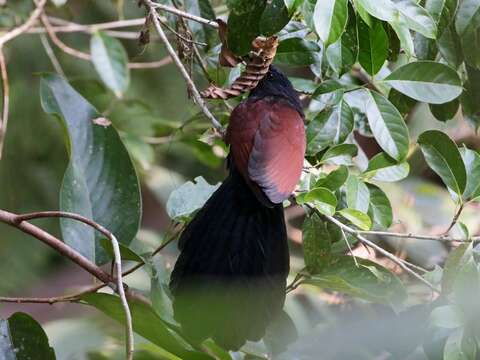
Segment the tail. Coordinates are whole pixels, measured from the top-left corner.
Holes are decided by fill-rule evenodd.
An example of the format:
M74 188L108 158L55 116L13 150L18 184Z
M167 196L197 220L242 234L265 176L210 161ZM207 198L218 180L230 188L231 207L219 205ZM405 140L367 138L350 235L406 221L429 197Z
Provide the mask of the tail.
M170 288L174 297L174 307L175 319L180 323L185 334L192 339L198 341L211 337L220 345L227 349L239 349L247 340L258 341L264 336L267 325L281 312L285 299L286 278L289 271L289 257L286 230L282 203L270 208L263 205L258 201L239 173L234 168L228 177L197 214L184 231L180 239L181 253L171 277Z

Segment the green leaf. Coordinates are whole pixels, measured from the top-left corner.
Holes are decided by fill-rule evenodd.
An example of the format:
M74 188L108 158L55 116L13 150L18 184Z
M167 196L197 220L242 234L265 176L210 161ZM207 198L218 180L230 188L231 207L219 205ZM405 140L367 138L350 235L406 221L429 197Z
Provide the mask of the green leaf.
M6 360L33 360L37 359L46 360L56 360L54 349L50 347L48 339L42 327L31 317L28 314L16 312L6 320L0 319L0 358Z
M330 163L336 165L352 165L352 158L356 156L358 152L357 146L353 144L348 144L344 143L344 144L335 145L327 150L323 155L319 163Z
M460 148L460 153L464 162L466 171L467 179L465 190L463 194L463 199L468 201L480 197L480 155L475 151L469 149L465 148Z
M329 190L325 188L314 188L303 196L296 199L299 204L309 203L315 207L318 211L325 215L331 216L335 214L337 204L337 200L334 194Z
M220 186L220 184L212 185L208 184L203 177L196 177L193 182L189 181L184 184L172 192L166 204L166 209L169 216L172 219L181 221L189 218L192 213L201 208L210 197Z
M463 52L465 63L477 69L480 69L480 27L472 30L469 30L460 38L462 46L461 47ZM458 50L458 46L454 48ZM453 39L458 40L458 37Z
M156 260L152 267L150 297L152 302L152 307L161 318L171 324L177 324L174 318L174 313L170 290L168 284L170 275L170 271L167 271L165 261L164 259L158 260Z
M397 36L400 41L401 46L405 52L408 57L415 56L415 49L414 44L410 30L404 18L405 17L398 16L393 20L389 22L389 23L395 32Z
M465 166L459 151L455 143L443 132L436 130L431 130L423 133L419 136L418 141L427 163L432 170L439 175L442 180L449 188L460 196L463 194L466 186L466 173Z
M464 59L462 54L467 51L467 55L470 54L470 48L473 48L474 55L471 57L475 57L479 54L476 54L474 50L479 48L471 43L469 45L463 47L468 51L462 50L462 43L466 44L464 38L460 39L455 30L453 24L445 29L442 33L441 37L438 38L437 43L438 48L441 55L446 60L449 65L456 69L460 66Z
M381 152L373 157L369 162L368 167L364 174L365 178L375 181L390 182L394 182L399 181L407 177L409 173L410 168L408 162L403 162L399 163L397 162L385 153Z
M194 38L198 41L204 41L208 44L208 48L210 48L217 44L218 40L218 36L216 31L211 27L205 24L201 24L197 22L193 21L188 21L188 27L192 30ZM209 0L188 0L184 1L185 11L190 14L198 16L211 20L215 20L216 16L215 12Z
M346 26L348 17L348 0L328 0L324 1L317 1L314 12L313 17L315 29L320 38L327 48L331 44L335 43L341 36Z
M388 50L389 44L388 37L381 22L377 20L372 21L372 28L365 24L362 20L358 19L357 23L358 25L358 29L359 51L358 60L362 67L371 75L375 75L383 66L388 56Z
M475 29L480 26L480 1L476 0L464 0L460 2L460 5L457 11L455 24L457 33L461 36L465 34L467 31Z
M114 92L117 97L120 97L128 88L130 77L128 66L128 57L126 52L121 43L118 39L110 37L102 33L98 32L91 37L90 48L92 58L92 62L97 72L104 83Z
M41 81L41 100L43 109L46 113L58 115L65 127L70 158L64 177L60 193L60 210L80 214L97 222L113 233L121 243L127 246L132 240L138 231L141 215L141 201L138 179L131 160L115 129L111 126L97 125L96 120L99 116L95 109L83 98L63 79L56 75L45 75ZM89 259L99 264L108 261L108 257L98 241L104 236L96 233L91 228L81 223L68 219L61 219L60 223L64 241Z
M448 329L453 329L463 326L464 320L461 311L456 306L450 305L446 305L444 306L440 306L434 309L430 315L430 323L435 326Z
M465 84L465 90L461 97L461 101L463 116L467 121L469 123L477 130L480 125L480 70L475 69L467 65L466 64L466 68L468 76L468 80Z
M368 100L366 104L366 115L372 132L376 140L382 149L391 157L398 161L404 160L408 152L409 140L408 130L404 121L398 110L384 96L372 91L368 91Z
M444 271L442 279L442 294L447 296L453 291L455 282L459 274L459 270L466 264L473 259L472 244L470 243L465 243L460 245L452 251L450 253L447 259L444 267Z
M378 186L371 184L367 184L370 195L370 206L369 204L368 214L372 220L376 228L384 230L388 229L392 224L393 218L393 214L391 205L389 200L385 193Z
M132 250L129 248L121 244L119 244L121 256L121 259L129 261L142 262L143 262L143 259ZM108 254L113 260L114 257L114 252L112 244L110 240L106 238L103 238L99 240L102 247Z
M457 330L448 337L444 347L443 356L443 360L466 360L475 359L475 355L469 354L462 349L463 331Z
M228 18L228 40L229 49L239 56L247 55L251 48L251 43L260 33L260 20L264 11L266 3L264 0L256 0L252 1L228 1L236 4L232 7L228 6L232 10Z
M420 61L407 64L397 69L388 76L384 81L400 92L419 101L435 104L440 104L448 102L458 97L462 92L462 84L457 72L448 66L443 64L431 61Z
M432 114L437 120L445 122L454 118L457 113L459 109L460 102L458 98L443 104L430 104L429 107Z
M308 94L312 94L316 91L317 87L317 85L313 80L295 77L289 77L289 79L293 86L296 91Z
M315 63L317 54L320 50L319 46L314 42L301 39L297 38L290 38L281 42L277 49L275 60L276 64L281 64L293 66L307 66Z
M372 16L385 21L390 21L394 19L396 14L396 9L394 3L389 0L356 0L357 3Z
M346 200L348 207L362 212L367 213L369 206L370 198L370 194L366 184L357 177L351 174L346 181L345 186Z
M352 257L348 256L340 256L335 259L319 273L305 280L304 282L325 289L332 291L336 291L373 302L388 304L399 306L406 300L406 291L399 279L389 271L379 265L367 260L358 258L359 267L357 267Z
M328 189L333 192L337 190L344 184L348 177L348 168L342 165L337 169L331 172L325 177L320 179L315 183L314 187L323 187Z
M404 19L406 24L410 29L415 31L419 33L428 38L435 39L437 30L436 23L427 11L422 7L414 0L399 0L394 3L396 7Z
M458 0L427 0L425 3L425 8L436 22L438 31L437 32L437 40L443 35L443 33L450 25L454 20L455 13L457 9L458 5Z
M310 122L307 128L307 153L313 155L319 152L332 144L338 144L343 143L351 132L353 131L354 121L353 113L349 105L342 99L340 103L327 110L323 111Z
M213 359L209 355L195 352L185 343L178 338L175 334L168 329L164 322L152 308L144 302L133 299L129 299L129 305L132 316L133 328L135 332L158 346L183 359L190 359L194 360L205 359ZM119 297L113 295L102 293L93 293L81 296L82 301L96 308L108 316L120 323L125 325L125 314Z
M285 25L289 22L290 18L289 12L284 0L273 0L269 2L268 1L260 20L260 31L263 35L268 36L273 35L283 29Z
M321 219L319 215L314 213L305 219L302 230L303 244L303 249L305 264L309 273L314 274L322 270L322 268L328 265L331 248L332 240L327 226L327 222Z
M355 209L347 208L346 208L339 211L339 214L356 226L360 229L363 230L370 230L372 226L372 222L370 218L367 214L362 212Z

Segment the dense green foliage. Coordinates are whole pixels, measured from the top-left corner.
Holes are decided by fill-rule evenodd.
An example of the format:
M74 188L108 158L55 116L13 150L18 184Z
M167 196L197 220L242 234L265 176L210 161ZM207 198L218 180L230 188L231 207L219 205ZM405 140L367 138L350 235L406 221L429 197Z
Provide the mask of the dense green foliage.
M291 241L292 267L290 290L300 289L288 296L285 317L272 325L263 341L245 346L239 353L228 353L209 340L199 346L184 338L175 322L167 284L174 251L153 256L153 250L172 235L168 232L147 236L142 221L141 187L161 202L173 223L186 224L216 188L198 175L206 175L215 182L223 177L219 170L228 150L220 140L213 137L208 120L187 98L185 86L172 64L157 69L135 70L128 63L158 59L164 52L151 23L148 31L151 43L143 48L106 30L65 36L74 45L91 54L91 63L74 60L55 49L66 77L51 73L47 55L32 62L30 54L42 51L37 34L23 35L5 49L11 81L11 125L7 132L5 152L0 167L0 207L19 212L54 209L78 213L96 221L112 231L120 241L124 262L143 263L143 285L131 284L152 302L130 300L138 359L253 359L275 353L280 359L305 358L359 358L372 359L382 354L397 358L428 359L475 359L480 348L479 310L480 268L475 235L479 230L480 158L477 131L480 121L480 0L185 0L172 3L199 17L228 19L228 47L238 55L247 55L254 37L278 35L280 42L274 62L286 72L305 102L307 145L305 168L295 199L305 219L300 227L304 235ZM218 65L220 41L212 27L191 21L180 24L176 16L160 11L169 33L199 89L211 82L226 88L240 74L243 64L229 70ZM18 313L0 322L0 359L55 358L42 328L26 314ZM51 0L46 13L85 24L146 16L144 10L121 0L90 5L76 0ZM85 225L62 219L58 227L54 221L45 227L97 265L106 264L113 258L110 243ZM1 226L0 240L10 252L1 269L12 282L0 283L0 290L18 295L17 281L29 280L8 267L15 257L21 258L26 273L49 258L44 251L15 244L15 230ZM72 355L92 359L121 358L125 355L119 341L87 342L80 355L57 345L76 332L62 336L50 324L45 328L58 359ZM117 295L93 293L82 296L78 302L95 308L123 325L126 319ZM7 29L23 22L33 8L29 1L20 1L1 9L0 24ZM213 114L226 126L231 108L242 99L208 102ZM123 339L117 328L96 321L104 339ZM390 252L362 252L363 235ZM198 42L205 69L194 58L192 44L181 39L191 35ZM439 234L434 242L416 240L407 234L422 231ZM380 233L391 229L405 233L405 240ZM329 296L348 307L336 307L321 299ZM71 320L85 332L96 326ZM418 273L425 282L409 277L404 268ZM444 245L445 235L464 241ZM398 330L386 335L382 327ZM39 116L40 106L48 116ZM405 264L404 257L416 265Z

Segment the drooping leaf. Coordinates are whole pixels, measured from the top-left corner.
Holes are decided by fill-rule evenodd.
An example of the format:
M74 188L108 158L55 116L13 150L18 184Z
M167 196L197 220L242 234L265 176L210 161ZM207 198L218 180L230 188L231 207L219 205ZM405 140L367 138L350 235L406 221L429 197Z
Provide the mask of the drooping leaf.
M384 81L399 91L419 101L435 104L440 104L448 102L458 97L463 92L461 81L456 71L446 65L431 61L419 61L407 64L397 69L388 76Z
M143 261L142 257L137 254L132 250L122 244L119 244L120 251L121 255L121 259L129 261L142 262L144 262ZM112 244L110 240L105 238L101 238L100 240L100 244L112 259L114 258L114 252Z
M326 47L334 43L339 39L343 32L347 23L348 15L348 0L327 0L325 1L317 1L314 12L313 17L315 28L318 35Z
M138 334L160 347L184 359L200 360L201 359L210 360L213 358L206 354L196 352L183 342L178 339L165 324L165 323L151 307L144 302L133 299L129 299L129 306L132 314L133 330ZM80 298L86 303L96 308L108 316L120 323L125 325L125 314L119 297L113 295L102 293L93 293L84 295Z
M266 4L266 0L254 0L250 1L231 1L229 6L231 10L231 12L228 18L228 43L229 49L239 56L246 55L251 49L251 43L260 33L260 21Z
M378 186L371 184L367 184L370 196L370 203L369 205L368 214L372 220L375 228L385 230L389 228L392 224L393 218L392 208L389 200L385 193Z
M41 360L56 360L54 349L50 347L48 339L42 327L31 317L28 314L17 312L5 320L0 319L0 359L7 360Z
M419 136L418 141L427 163L432 170L439 175L442 180L449 188L460 196L463 194L466 186L466 173L465 166L459 151L455 143L443 132L436 130L430 130L423 133Z
M307 193L302 195L301 197L297 197L297 202L300 204L309 203L315 207L322 214L331 216L335 213L337 204L337 200L334 194L329 190L325 188L315 188Z
M465 190L462 197L466 200L471 200L480 197L480 157L479 153L473 150L464 147L460 149L460 153L464 162L466 171L467 179Z
M281 64L293 66L307 66L313 64L316 60L316 55L320 49L318 45L314 42L301 39L297 38L290 38L281 42L277 49L275 60L276 63Z
M409 140L408 130L404 121L401 115L395 107L384 96L372 91L368 91L368 100L366 104L366 114L370 128L377 142L387 154L399 162L404 160L408 152Z
M480 70L475 69L470 66L466 65L466 68L468 76L468 80L465 84L465 90L461 97L461 101L463 117L477 130L480 125Z
M411 32L404 18L404 17L399 16L390 21L389 23L393 29L397 36L400 42L401 47L405 52L408 57L415 56L416 53L414 43Z
M332 260L329 265L319 273L306 280L305 283L317 286L321 288L339 292L369 301L399 306L406 300L406 291L399 279L393 274L379 265L364 259L357 258L358 268L351 256L340 256Z
M371 75L375 75L383 66L388 56L388 48L389 46L388 37L381 22L377 20L373 21L371 28L359 19L357 22L358 29L359 51L358 60L362 67Z
M480 26L478 28L466 31L466 32L460 39L462 52L464 57L465 63L471 66L476 69L480 69ZM453 38L456 40L459 38ZM456 46L455 49L459 49Z
M332 241L330 234L327 227L327 224L318 214L314 213L305 219L302 229L303 242L303 249L305 264L309 273L314 274L320 271L324 266L328 265Z
M141 204L140 191L137 176L131 160L115 129L111 126L96 122L99 116L95 109L64 80L56 75L45 75L41 81L41 100L44 111L59 116L67 131L70 159L60 192L60 210L80 214L97 222L113 233L122 244L128 246L138 231L141 214ZM69 219L62 219L60 223L64 241L89 259L100 264L106 262L109 258L99 242L102 235L95 233L90 227Z
M409 173L410 168L408 162L403 162L399 163L385 153L381 152L373 157L369 162L368 167L364 174L366 178L374 181L393 182L399 181L407 177Z
M91 37L90 48L92 58L92 62L97 72L104 83L114 92L117 97L121 97L123 93L127 90L129 84L130 78L128 66L128 57L126 52L119 40L108 36L100 32L97 32Z
M367 214L355 209L347 208L346 208L339 211L339 214L356 226L360 229L363 230L370 230L372 226L372 222L370 218Z
M208 184L203 177L196 177L193 182L188 181L177 189L172 192L167 202L166 207L167 212L170 218L177 220L187 219L192 213L201 208L214 192L219 188L220 184L212 185Z

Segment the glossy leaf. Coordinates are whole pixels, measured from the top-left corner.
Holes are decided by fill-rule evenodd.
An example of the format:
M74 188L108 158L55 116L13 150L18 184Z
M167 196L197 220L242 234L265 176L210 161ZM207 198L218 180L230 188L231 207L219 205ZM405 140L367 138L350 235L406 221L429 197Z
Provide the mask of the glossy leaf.
M357 267L352 257L348 256L340 256L331 261L330 264L319 273L305 280L305 283L317 286L323 289L340 292L352 296L361 298L370 301L398 306L402 304L406 298L406 293L405 289L398 278L386 269L368 260L357 258L360 267Z
M388 37L381 22L377 20L372 22L372 27L370 27L360 20L357 21L358 29L359 51L358 60L362 67L371 75L375 75L383 66L388 56L388 48L389 46Z
M422 7L414 0L399 0L394 2L397 9L404 19L405 23L410 29L415 31L419 33L428 38L434 39L436 36L437 28L435 22L428 12Z
M394 182L399 181L407 177L409 173L410 168L408 162L403 162L399 163L385 153L381 152L373 157L369 162L368 167L364 174L367 179L375 181L390 182Z
M30 359L52 360L56 360L54 349L50 347L48 339L40 324L27 314L19 312L17 312L5 320L0 319L0 359L7 360L26 360Z
M480 197L480 154L476 151L465 148L460 148L460 153L464 162L466 171L467 179L465 190L463 194L463 199L467 200L471 200Z
M367 213L369 206L370 198L370 194L366 184L357 177L353 175L350 175L345 184L345 188L346 200L348 207L362 212Z
M357 3L361 5L363 9L367 11L372 16L385 21L389 21L393 20L396 14L396 10L395 6L393 2L389 0L356 0Z
M301 204L305 203L309 203L313 205L318 211L325 215L331 216L335 213L337 204L337 200L334 194L329 190L325 188L314 188L302 197L299 203Z
M313 64L316 60L317 53L320 49L318 45L314 42L301 39L297 38L290 38L281 42L277 49L275 60L276 63L281 64L293 66L305 66Z
M432 170L439 175L442 180L449 188L460 196L463 194L466 186L466 173L465 166L459 151L456 145L445 133L435 130L431 130L423 133L419 136L418 141L427 163Z
M333 192L337 190L344 184L348 177L348 168L342 165L337 169L333 171L326 176L316 181L314 187L323 187L328 189Z
M459 7L457 11L455 24L457 33L461 36L467 32L477 28L480 26L480 1L476 0L464 0L460 2Z
M110 125L96 122L99 116L95 109L63 79L56 75L45 75L41 81L41 101L44 112L57 115L65 126L70 157L69 164L65 173L60 193L60 210L80 214L95 221L111 231L123 245L128 245L137 233L139 227L141 214L141 204L140 191L137 176L131 160L115 129ZM89 259L99 264L108 261L108 256L99 241L103 236L94 232L90 227L70 219L62 219L60 223L64 241Z
M383 96L373 91L368 91L368 99L366 105L366 114L370 128L377 142L388 155L398 161L402 161L407 155L409 143L409 136L407 127L401 115L395 107Z
M389 200L385 193L378 186L371 184L367 184L370 196L370 203L369 205L368 214L372 220L375 228L385 230L389 228L392 224L393 218L393 214L391 205Z
M208 184L203 177L196 177L193 182L187 182L172 192L167 202L166 207L167 212L170 218L176 220L185 220L196 211L201 208L214 192L219 188L220 184L212 185Z
M339 214L356 226L360 229L363 230L370 230L372 226L372 222L370 218L367 214L362 212L355 209L347 208L346 208L339 211Z
M462 46L461 46L464 57L465 63L477 69L480 69L480 27L467 31L460 39Z
M389 22L389 23L395 32L400 42L402 48L405 52L408 57L415 56L415 48L411 32L404 18L399 16L393 20Z
M353 113L349 105L345 101L341 100L339 104L328 110L322 112L310 122L307 128L307 153L314 155L328 146L332 144L339 144L344 142L349 134L353 131L354 121Z
M133 330L138 334L160 347L184 359L188 360L213 359L209 355L195 352L168 329L164 322L151 307L144 302L133 299L129 299L129 306L132 314L133 326ZM102 293L85 294L81 297L82 301L96 308L108 316L120 323L125 325L125 314L121 303L119 297L113 295Z
M435 104L440 104L448 102L458 97L463 92L461 81L456 71L449 67L440 63L429 61L419 61L407 64L397 69L383 80L400 92L419 101Z
M352 158L356 156L358 152L357 146L353 144L349 144L343 143L345 144L336 145L328 149L323 155L320 161L322 163L329 163L337 165L352 165Z
M339 39L343 32L347 23L348 15L348 0L328 0L324 1L317 1L314 12L313 17L316 32L326 47L334 43Z
M315 213L305 219L302 230L303 242L303 249L305 264L309 273L314 274L319 271L325 266L328 265L328 257L330 253L332 241L330 234L327 227L327 223Z
M260 34L260 20L264 11L266 2L262 0L256 0L252 1L229 1L229 6L232 11L228 18L228 43L229 49L239 56L246 55L251 49L251 41Z
M458 98L443 104L430 104L429 107L432 114L437 120L445 122L454 118L457 113L459 109L460 102Z
M92 58L92 62L97 72L104 83L119 97L127 90L129 84L130 76L128 66L128 57L126 52L121 43L118 39L110 37L102 33L98 32L92 36L90 44L90 50Z

